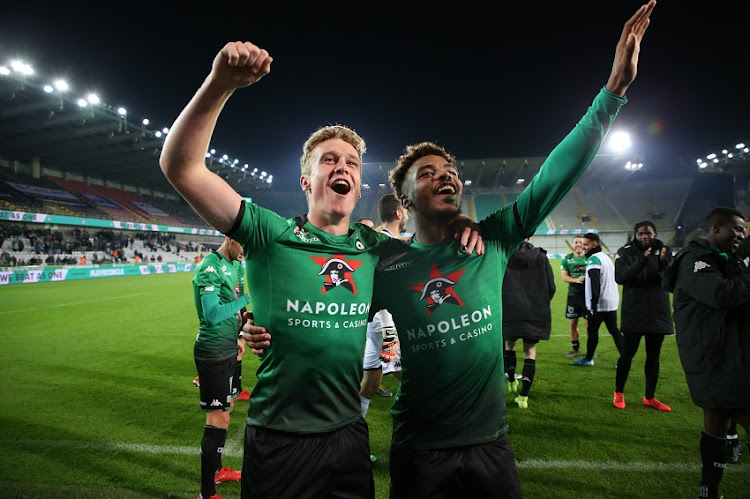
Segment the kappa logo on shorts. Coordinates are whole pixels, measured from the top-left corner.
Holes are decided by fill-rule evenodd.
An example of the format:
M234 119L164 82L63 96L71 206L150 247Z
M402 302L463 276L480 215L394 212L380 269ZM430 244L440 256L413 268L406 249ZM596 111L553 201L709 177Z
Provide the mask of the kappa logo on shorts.
M356 286L351 274L361 265L362 261L352 261L346 260L343 254L336 254L331 257L311 257L320 267L320 272L316 275L327 275L320 294L323 294L338 287L342 287L357 295Z
M461 269L444 276L434 263L432 265L429 281L410 286L410 289L421 293L420 301L427 299L427 317L439 306L445 303L457 304L463 308L464 304L456 292L453 288L454 287L466 269Z
M213 399L210 405L212 407L221 407L224 405L217 399Z

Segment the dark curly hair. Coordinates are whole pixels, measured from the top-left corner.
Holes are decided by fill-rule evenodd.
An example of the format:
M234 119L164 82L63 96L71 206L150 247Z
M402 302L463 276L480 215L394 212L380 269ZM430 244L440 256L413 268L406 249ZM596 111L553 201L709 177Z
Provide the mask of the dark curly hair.
M398 158L397 164L389 173L389 180L396 197L400 199L403 193L402 186L409 168L419 159L426 156L433 155L439 156L451 163L455 163L455 158L444 148L432 142L421 142L423 143L414 144L407 146L404 153Z

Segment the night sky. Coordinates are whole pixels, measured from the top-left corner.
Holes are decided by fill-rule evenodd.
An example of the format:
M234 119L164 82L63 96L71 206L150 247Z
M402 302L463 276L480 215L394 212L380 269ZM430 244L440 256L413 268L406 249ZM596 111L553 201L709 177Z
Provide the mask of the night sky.
M308 134L325 124L342 123L355 128L368 142L367 162L393 162L406 144L429 139L441 143L460 159L546 155L577 121L608 76L622 24L642 3L637 1L566 1L492 2L500 8L472 2L453 2L440 8L433 3L348 2L337 8L333 3L306 2L304 7L256 7L250 3L202 2L200 9L169 2L129 2L80 4L17 2L4 6L0 22L0 60L22 57L34 66L39 74L68 77L74 92L83 95L93 89L109 104L127 107L130 119L150 118L153 127L169 126L208 73L212 59L228 40L249 40L268 50L274 58L272 73L258 84L236 92L220 120L211 145L219 151L274 173L276 188L298 186L300 147ZM621 112L614 127L628 129L641 153L652 159L655 173L678 174L694 167L696 158L742 141L750 142L749 57L750 39L747 7L730 6L730 2L660 1L643 42L638 77L628 93L629 103Z

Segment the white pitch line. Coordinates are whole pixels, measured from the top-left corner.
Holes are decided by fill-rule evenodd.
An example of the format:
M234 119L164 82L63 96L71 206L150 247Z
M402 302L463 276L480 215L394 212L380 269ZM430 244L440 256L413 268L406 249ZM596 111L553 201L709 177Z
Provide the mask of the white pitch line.
M2 442L6 444L19 444L25 446L33 446L67 448L89 449L102 450L125 451L140 453L155 454L200 455L200 446L164 446L144 444L111 443L105 442L89 442L70 440L43 440L21 439L3 439ZM242 451L232 450L229 452L225 449L224 455L237 456L242 456Z
M573 469L578 470L587 469L601 471L636 472L649 472L653 471L664 472L700 472L700 462L612 462L547 460L527 459L516 463L518 469ZM153 454L194 455L200 455L199 445L194 446L164 446L144 444L111 443L103 442L90 442L70 440L7 439L0 440L4 444L40 447L72 448L85 449L106 450ZM236 431L231 436L231 446L224 446L224 456L242 457L242 446L236 444L242 439L237 437L243 435L243 431ZM726 466L725 472L750 472L750 464L745 463ZM378 456L378 462L387 464L388 460L387 456Z
M6 311L7 312L0 312L0 315L4 315L16 313L21 313L53 308L72 306L105 301L117 300L127 298L139 296L153 295L157 293L136 293L138 294L122 295L92 300L73 302L61 304L42 306L26 309Z
M672 462L668 463L660 462L606 462L584 461L554 461L530 459L517 462L518 469L575 469L577 470L588 469L600 471L622 471L624 472L661 471L696 472L700 470L700 463L684 463ZM727 470L731 469L728 465Z

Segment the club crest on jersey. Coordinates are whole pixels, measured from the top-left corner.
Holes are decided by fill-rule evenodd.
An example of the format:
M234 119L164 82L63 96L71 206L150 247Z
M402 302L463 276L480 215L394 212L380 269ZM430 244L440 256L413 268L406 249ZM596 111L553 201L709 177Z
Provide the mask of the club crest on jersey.
M321 293L322 294L338 287L342 287L357 295L356 286L351 274L358 268L362 261L347 261L342 254L337 254L330 257L311 257L320 267L319 276L325 275L326 277Z
M410 286L411 289L420 293L420 301L426 300L427 304L427 316L431 315L434 310L441 305L447 303L458 305L463 307L464 303L453 288L457 283L466 269L459 270L446 275L442 274L435 264L432 264L429 281Z

